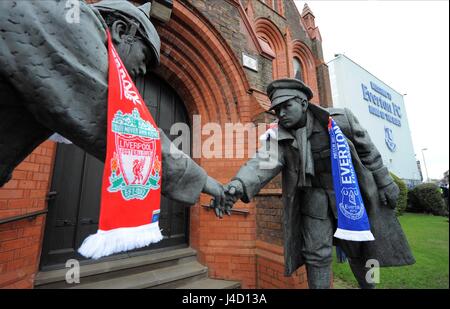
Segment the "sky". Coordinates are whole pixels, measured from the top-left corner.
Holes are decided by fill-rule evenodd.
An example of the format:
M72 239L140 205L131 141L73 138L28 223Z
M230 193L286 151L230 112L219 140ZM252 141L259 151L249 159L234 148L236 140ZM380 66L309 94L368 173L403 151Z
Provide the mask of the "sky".
M325 63L333 59L335 54L344 54L401 94L405 94L404 101L416 156L421 161L423 177L426 178L421 149L427 148L424 153L429 178L441 179L445 171L449 169L449 1L318 1L306 1L315 17L315 23L320 29ZM305 1L295 1L301 13Z

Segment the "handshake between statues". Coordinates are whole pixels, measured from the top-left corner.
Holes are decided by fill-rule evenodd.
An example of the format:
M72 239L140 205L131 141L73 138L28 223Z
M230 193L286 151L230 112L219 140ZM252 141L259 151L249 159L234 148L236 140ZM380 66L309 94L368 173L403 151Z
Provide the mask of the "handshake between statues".
M203 192L208 194L213 197L211 200L209 207L213 209L217 217L222 218L224 214L231 216L231 210L235 203L243 196L244 192L243 186L240 180L233 180L225 185L221 185L218 181L208 176L206 183L204 187Z

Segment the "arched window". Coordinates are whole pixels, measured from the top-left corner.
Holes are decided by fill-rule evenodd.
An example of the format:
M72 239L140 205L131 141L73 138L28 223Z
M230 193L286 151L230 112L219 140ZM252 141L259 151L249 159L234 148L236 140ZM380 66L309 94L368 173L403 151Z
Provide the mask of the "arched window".
M261 42L267 45L268 49L274 54L274 58L272 64L272 74L273 79L276 79L288 76L288 60L286 50L287 48L285 39L283 35L277 26L273 22L268 19L264 18L259 18L255 23L255 27L256 33Z
M284 12L283 7L283 1L281 0L266 0L263 2L273 10L277 12L278 14L283 15Z
M293 58L294 77L295 78L304 81L304 77L302 69L302 66L300 60L296 57Z
M292 66L293 70L291 76L302 80L306 84L310 87L315 94L311 102L318 104L319 102L317 78L316 67L316 60L313 54L308 46L303 42L299 40L294 40L292 43Z

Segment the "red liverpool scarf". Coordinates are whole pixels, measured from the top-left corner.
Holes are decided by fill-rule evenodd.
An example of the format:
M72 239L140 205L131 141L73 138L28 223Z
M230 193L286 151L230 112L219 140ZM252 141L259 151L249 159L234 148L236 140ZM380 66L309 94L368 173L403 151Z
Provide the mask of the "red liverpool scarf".
M96 234L91 235L85 239L78 251L83 256L96 259L116 253L143 247L161 240L162 236L158 224L160 209L160 189L162 170L160 137L158 128L116 51L112 43L110 33L108 32L109 71L108 90L107 151L103 176L99 228Z

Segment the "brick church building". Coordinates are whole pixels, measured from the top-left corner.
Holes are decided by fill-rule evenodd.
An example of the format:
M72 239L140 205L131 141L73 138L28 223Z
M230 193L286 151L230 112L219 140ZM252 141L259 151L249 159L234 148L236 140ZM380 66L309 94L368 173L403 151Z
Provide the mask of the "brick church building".
M219 220L205 205L209 203L209 196L203 194L197 204L190 207L166 199L162 199L160 223L164 237L161 242L142 249L93 261L84 259L75 252L85 237L97 231L103 164L76 146L46 141L34 150L14 171L12 180L0 189L0 288L65 287L66 260L78 259L81 266L81 287L191 287L202 283L209 287L276 288L307 288L306 272L303 266L292 277L284 277L281 186L280 176L275 179L249 204L237 203L232 216ZM170 20L165 23L153 20L161 39L161 65L136 83L159 126L169 134L171 125L176 122L184 122L192 128L193 116L200 115L202 123L215 122L223 128L226 123L245 123L270 122L275 118L267 112L270 102L265 92L266 86L274 79L285 77L302 78L314 92L312 103L327 107L332 104L328 70L323 58L321 36L313 14L306 4L300 13L292 0L173 0ZM223 183L228 182L247 159L209 158L194 158L211 176ZM172 1L153 0L170 5ZM202 133L201 137L204 141L209 136ZM138 276L149 278L147 282ZM147 1L134 1L138 4Z

